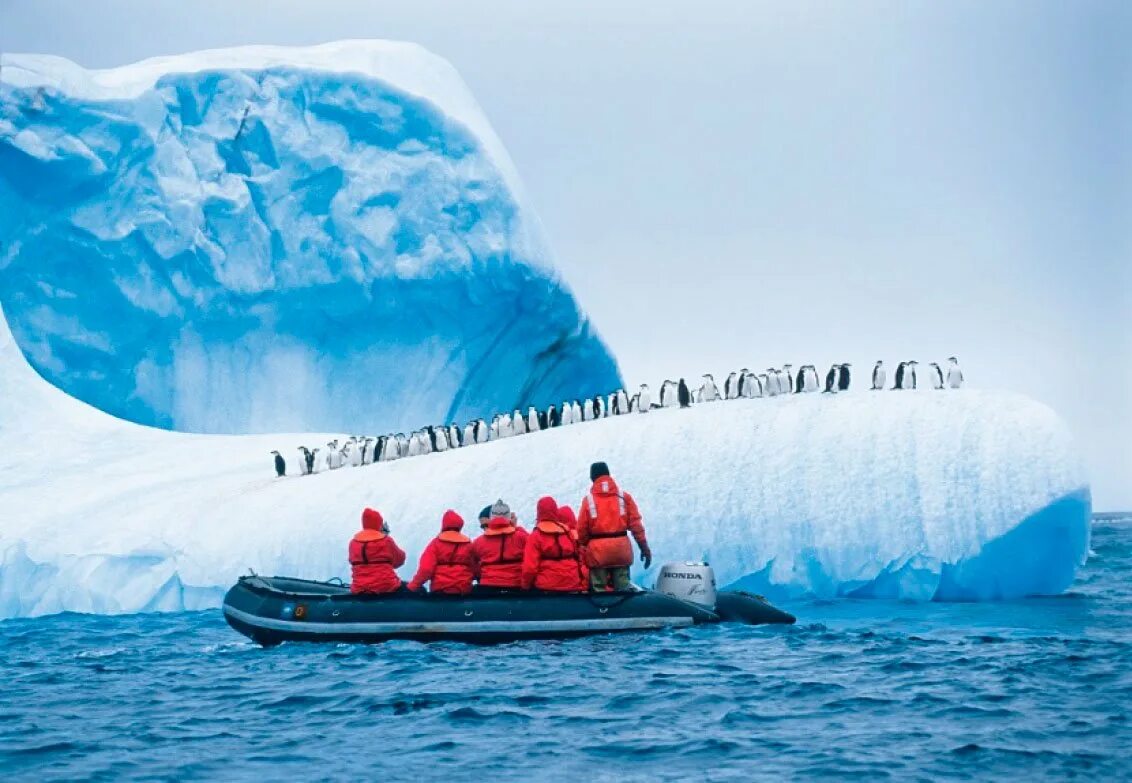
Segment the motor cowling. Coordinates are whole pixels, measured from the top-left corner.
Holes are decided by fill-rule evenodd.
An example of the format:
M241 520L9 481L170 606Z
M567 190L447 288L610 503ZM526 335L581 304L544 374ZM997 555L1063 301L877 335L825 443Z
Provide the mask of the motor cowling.
M680 599L710 608L714 608L717 600L717 591L713 569L706 562L688 561L664 563L660 568L655 587L655 591Z

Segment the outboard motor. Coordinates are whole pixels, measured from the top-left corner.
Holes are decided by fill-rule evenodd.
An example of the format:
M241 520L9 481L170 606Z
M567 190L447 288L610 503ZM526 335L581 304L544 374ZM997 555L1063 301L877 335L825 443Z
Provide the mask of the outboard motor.
M666 563L661 566L655 587L656 591L673 597L713 609L717 601L717 591L713 569L705 562L688 561Z

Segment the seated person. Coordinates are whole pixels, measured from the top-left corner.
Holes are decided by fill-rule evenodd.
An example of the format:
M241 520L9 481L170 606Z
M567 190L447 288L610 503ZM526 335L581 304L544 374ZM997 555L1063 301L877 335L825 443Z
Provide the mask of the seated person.
M493 505L491 511L492 515L484 532L472 542L472 552L480 586L493 588L516 589L521 588L523 556L528 535L526 531L516 527L510 509L500 500Z
M454 510L447 510L443 516L440 533L427 546L421 556L417 572L408 584L408 589L414 591L421 590L426 582L431 582L431 593L466 594L471 592L474 575L474 563L471 550L471 540L460 532L465 522Z
M543 497L538 501L535 528L527 539L522 567L522 588L528 590L532 588L546 591L565 592L585 591L587 587L579 557L579 551L574 535L567 525L559 520L559 506L552 497Z
M404 564L406 556L389 535L389 529L379 512L367 507L362 513L362 530L355 534L349 545L349 560L352 570L351 593L386 593L397 592L403 588L403 583L394 570Z

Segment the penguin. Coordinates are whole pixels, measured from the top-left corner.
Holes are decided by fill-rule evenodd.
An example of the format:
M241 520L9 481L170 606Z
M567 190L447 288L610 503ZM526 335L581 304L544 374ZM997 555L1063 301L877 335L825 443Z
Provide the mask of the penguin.
M579 423L585 420L583 414L583 409L579 400L575 399L572 404L572 419L574 423Z
M311 452L304 446L299 446L297 450L300 452L299 459L299 471L300 475L305 475L309 473L308 462L308 458Z
M737 373L731 372L725 380L724 387L724 396L726 400L736 399L738 396Z
M398 433L396 437L398 448L397 452L398 458L402 458L408 456L408 452L410 444L410 438L403 433Z
M932 370L930 379L932 388L935 390L940 390L944 389L944 376L939 364L931 361L930 366Z
M526 423L522 413L519 409L515 409L512 414L512 429L513 435L521 435L527 433Z
M549 428L549 409L537 412L537 414L540 432L541 431Z
M840 367L834 363L826 375L824 393L836 393L837 391L839 371Z
M454 422L449 425L449 438L451 448L459 448L466 445L463 435L463 430Z
M634 395L630 400L629 411L630 413L634 413L639 412L639 393Z
M499 416L498 434L500 438L510 437L513 433L512 421L510 414L504 413Z
M907 365L906 370L906 387L915 390L918 388L918 372L917 367L919 363L915 360L910 360Z
M547 428L553 428L561 426L561 420L560 415L555 405L551 404L546 412L546 424Z
M784 364L782 371L784 377L785 385L784 393L794 393L795 380L792 371L792 364Z
M750 399L754 399L762 397L764 393L763 385L756 374L752 372L748 372L745 377L744 388L746 398Z
M473 422L469 422L465 425L462 437L463 445L473 445L480 442L477 435L478 431L478 420Z
M638 401L638 412L642 413L649 412L651 405L651 395L647 384L641 384L640 388L637 395Z
M902 361L898 365L894 377L894 384L891 390L903 390L904 388L907 363Z
M780 392L778 372L775 368L766 368L765 375L767 379L766 390L766 395L769 397L777 396Z
M592 401L595 419L603 418L607 416L606 399L601 395L595 395Z
M316 447L310 453L308 464L308 473L313 474L318 473L319 467L317 456L320 449Z
M623 388L618 391L618 405L623 414L628 412L629 397L626 391Z
M383 460L385 456L386 445L388 441L387 436L378 436L375 440L371 456L372 462L371 464L376 464Z
M447 428L441 424L431 429L434 452L443 452L447 450L451 447L448 437Z
M494 441L501 437L499 425L500 425L499 415L494 416L489 429L489 440Z
M692 396L684 378L680 378L677 387L677 397L680 408L688 408L692 403Z
M565 426L573 423L573 411L570 403L563 401L558 417L559 419L560 426Z
M537 432L541 429L538 411L534 406L529 406L527 414L527 428L528 432Z
M703 383L700 388L700 399L704 402L712 402L720 400L720 395L717 387L711 374L705 374L703 377Z
M793 391L796 394L800 394L806 392L806 367L804 364L799 370L795 380Z
M594 417L594 412L591 400L586 400L585 404L582 407L581 421L586 422L592 421Z
M953 389L960 389L964 381L964 377L957 358L954 355L948 358L949 365L946 377L946 383L948 388Z
M874 367L872 375L872 383L871 390L884 390L886 381L886 373L882 360L878 360Z
M283 477L286 473L286 464L284 459L278 451L273 451L270 453L274 455L274 465L277 477Z
M851 379L850 370L851 364L845 363L840 365L840 369L838 379L838 391L849 391Z
M761 391L760 397L768 397L773 396L770 378L768 374L764 372L757 375L756 378L759 384Z
M355 442L350 447L350 463L352 467L357 467L362 465L362 452Z

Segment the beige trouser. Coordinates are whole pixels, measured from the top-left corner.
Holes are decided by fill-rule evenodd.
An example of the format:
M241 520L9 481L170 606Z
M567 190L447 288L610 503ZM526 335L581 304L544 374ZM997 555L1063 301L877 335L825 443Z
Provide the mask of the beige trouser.
M630 570L628 566L623 567L601 568L590 568L590 590L594 592L601 592L606 590L611 581L613 589L618 591L627 590L630 584L629 574Z

